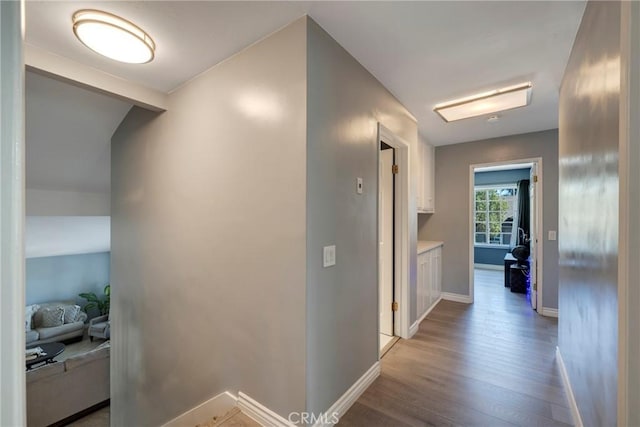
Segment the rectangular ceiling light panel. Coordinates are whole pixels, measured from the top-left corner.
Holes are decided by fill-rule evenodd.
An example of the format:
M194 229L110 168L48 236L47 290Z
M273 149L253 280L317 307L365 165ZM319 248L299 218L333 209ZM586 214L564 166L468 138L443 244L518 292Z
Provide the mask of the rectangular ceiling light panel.
M531 82L525 83L467 97L436 105L434 111L437 113L447 122L485 115L528 105L530 101Z

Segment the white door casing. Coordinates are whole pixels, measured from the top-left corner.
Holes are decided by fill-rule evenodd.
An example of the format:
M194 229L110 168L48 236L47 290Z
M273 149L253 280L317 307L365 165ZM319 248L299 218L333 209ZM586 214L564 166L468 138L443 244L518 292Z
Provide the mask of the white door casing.
M382 334L393 336L393 314L392 310L393 296L393 276L394 270L393 266L394 258L393 256L394 236L393 230L394 226L393 211L394 207L394 181L392 171L394 156L393 149L380 150L379 174L380 178L379 191L379 259L380 264L379 273L379 311L380 319L379 330Z
M409 203L411 183L410 172L410 144L379 123L377 152L379 152L380 142L384 142L395 149L395 162L398 166L399 170L395 177L394 190L394 228L395 232L394 241L394 260L395 264L394 279L394 299L399 305L393 316L393 330L395 335L406 339L410 338L410 306L412 302L410 298L409 280L410 276L410 238L409 225L416 214L415 209L410 213Z
M536 301L536 308L539 313L542 313L543 276L541 273L543 270L543 248L542 231L544 227L542 212L543 212L543 160L540 156L536 158L518 159L487 163L477 164L470 164L469 169L469 221L469 292L470 302L473 303L474 297L474 239L473 235L474 223L474 214L473 210L474 200L474 189L475 183L474 174L476 169L483 168L510 165L521 165L526 164L535 165L537 173L537 182L535 186L535 206L530 209L535 209L535 213L537 228L531 238L537 239L537 243L534 254L532 250L532 257L535 257L537 290Z
M537 307L537 266L538 224L537 207L536 203L537 199L537 194L536 194L538 185L535 181L537 178L537 164L533 163L530 170L529 200L530 216L530 262L529 274L530 286L530 304L535 311Z
M24 32L24 1L0 1L0 187L0 275L2 287L2 295L0 304L0 426L26 426L25 365L24 355L25 341L24 325L25 301L24 260L24 219L25 211L24 152L25 148L24 125L24 65L23 54Z

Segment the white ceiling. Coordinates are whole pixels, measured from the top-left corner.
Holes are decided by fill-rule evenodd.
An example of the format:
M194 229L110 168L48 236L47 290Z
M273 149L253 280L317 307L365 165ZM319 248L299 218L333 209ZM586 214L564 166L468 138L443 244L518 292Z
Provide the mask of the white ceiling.
M306 13L312 17L388 88L418 119L420 133L436 145L447 144L553 128L557 127L558 92L562 76L585 6L584 1L440 2L347 1L341 2L197 2L173 1L93 2L89 1L45 2L27 1L27 43L161 91L171 91L187 80ZM98 8L120 15L137 23L154 38L158 47L155 61L144 65L120 64L98 56L81 45L71 31L71 14L80 8ZM505 112L497 123L487 123L483 117L445 124L431 109L438 102L530 79L533 83L532 104L528 107Z
M27 42L66 57L155 89L170 91L194 76L306 13L312 17L385 85L418 119L420 133L438 145L541 130L557 127L558 91L562 76L585 6L585 2L515 2L359 2L185 2L181 1L89 2L43 2L27 1ZM96 8L115 13L133 21L149 32L158 46L156 60L146 65L120 64L98 56L81 45L74 37L70 25L72 12L81 8ZM533 81L533 93L531 106L503 113L499 122L489 124L483 117L446 124L431 110L438 102L522 81Z
M69 216L61 217L39 216L26 218L25 245L26 258L104 252L110 251L110 216Z
M113 98L28 72L26 78L26 187L39 189L90 192L110 192L110 141L112 135L131 105Z

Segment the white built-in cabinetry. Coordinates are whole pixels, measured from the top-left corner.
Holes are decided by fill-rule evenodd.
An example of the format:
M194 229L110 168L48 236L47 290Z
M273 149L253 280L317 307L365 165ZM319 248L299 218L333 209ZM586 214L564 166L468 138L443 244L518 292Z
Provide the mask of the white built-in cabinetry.
M417 193L417 210L421 213L433 213L435 210L435 149L432 145L419 138L418 147L418 171L417 176L418 180Z
M442 291L442 246L437 246L418 254L417 259L418 268L417 275L417 316L419 320L439 301Z

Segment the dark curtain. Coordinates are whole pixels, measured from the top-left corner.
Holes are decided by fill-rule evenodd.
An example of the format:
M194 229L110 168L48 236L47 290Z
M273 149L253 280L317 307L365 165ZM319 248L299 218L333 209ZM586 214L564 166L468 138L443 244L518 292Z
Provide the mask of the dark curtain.
M517 245L524 245L529 247L529 244L523 239L525 234L529 239L530 229L530 211L529 188L530 181L527 179L523 180L517 182L518 188L517 187L518 201L518 217L516 223L519 228Z

